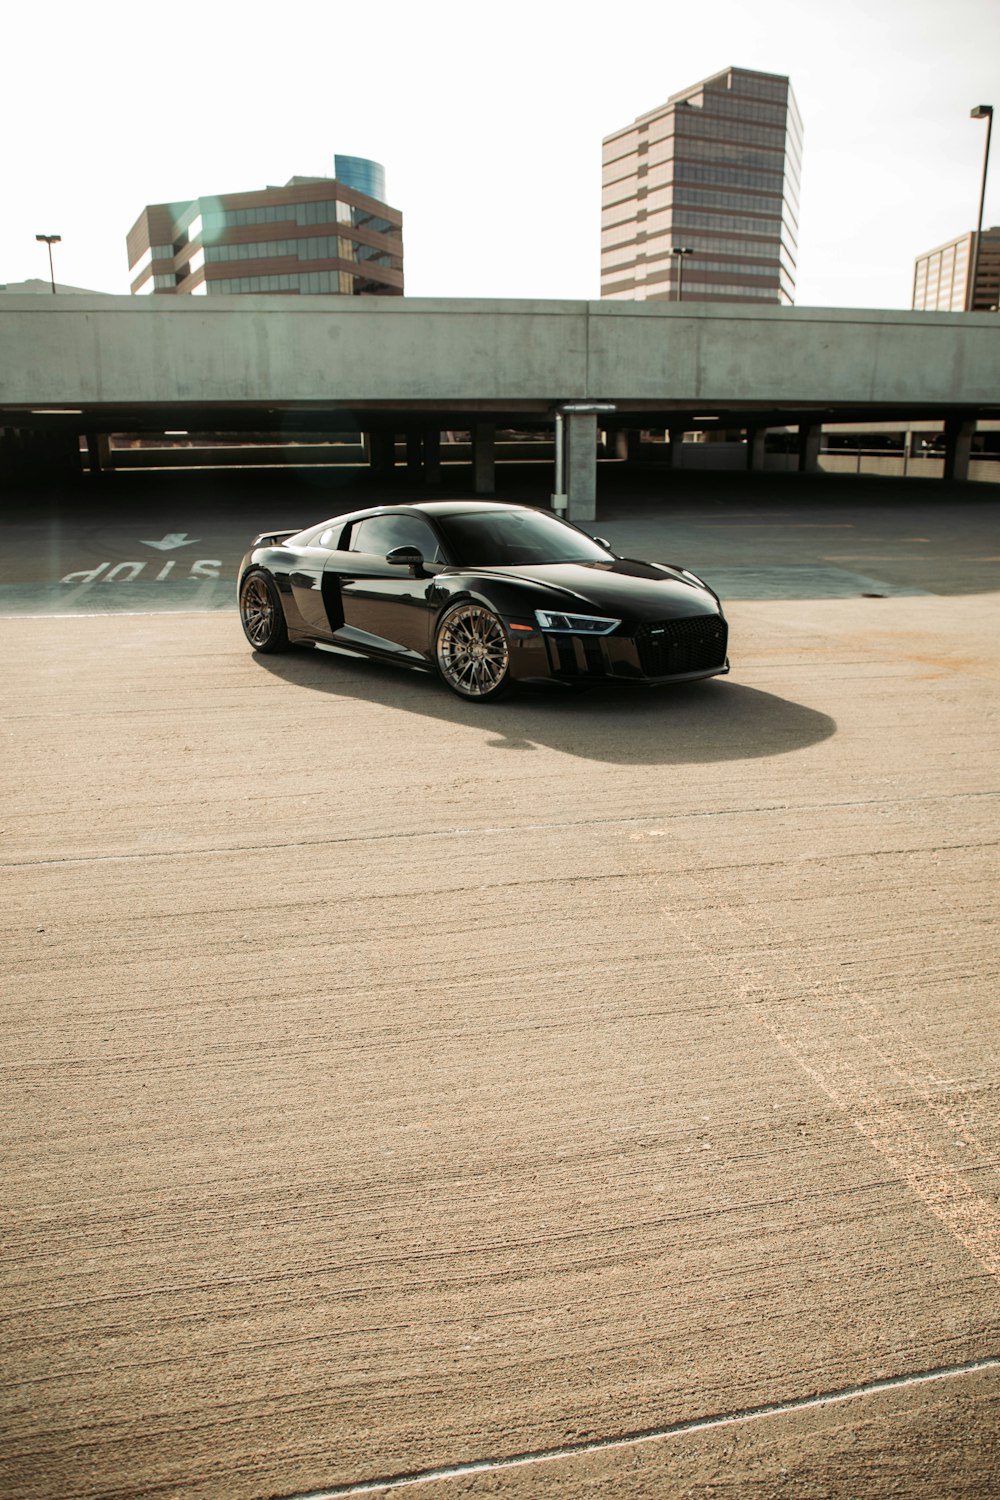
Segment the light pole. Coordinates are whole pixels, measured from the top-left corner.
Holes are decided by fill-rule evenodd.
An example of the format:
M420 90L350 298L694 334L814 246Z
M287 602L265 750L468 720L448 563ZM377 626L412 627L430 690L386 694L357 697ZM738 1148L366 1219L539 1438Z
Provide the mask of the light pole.
M987 128L977 226L970 270L969 287L966 302L966 310L974 310L975 289L978 264L986 185L993 112L993 106L981 104L970 110L970 118L977 119L987 118Z
M677 258L678 277L677 288L677 300L681 302L682 298L684 257L694 253L693 247L671 247L671 254Z
M52 253L52 244L61 242L61 236L57 234L52 235L40 234L35 234L36 241L46 243L48 247L48 251L50 267L50 277L52 294L56 294L56 286L54 278L53 260Z

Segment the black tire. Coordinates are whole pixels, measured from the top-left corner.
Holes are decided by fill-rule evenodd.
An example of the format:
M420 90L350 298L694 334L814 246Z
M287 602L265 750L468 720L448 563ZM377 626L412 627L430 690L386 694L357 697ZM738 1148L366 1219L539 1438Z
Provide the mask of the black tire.
M276 586L268 574L258 568L247 572L240 589L239 603L241 623L246 637L255 650L262 653L278 652L288 648L289 642L286 621Z
M464 699L480 702L494 701L509 692L511 685L509 644L503 623L491 609L474 601L466 600L448 609L439 622L435 639L435 659L440 676L450 689Z

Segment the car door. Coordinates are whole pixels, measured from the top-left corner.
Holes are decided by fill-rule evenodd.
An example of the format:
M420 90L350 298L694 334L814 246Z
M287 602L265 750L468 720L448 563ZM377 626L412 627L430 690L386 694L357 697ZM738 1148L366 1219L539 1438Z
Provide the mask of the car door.
M338 602L342 623L336 631L336 639L392 655L425 658L430 646L431 621L437 602L432 580L435 567L444 565L440 543L430 524L423 517L404 513L382 513L355 521L343 539L341 549L327 558L323 587L327 611L332 623ZM425 562L423 569L386 562L386 555L398 547L418 548ZM334 600L334 583L339 599Z
M330 546L338 543L340 530L333 538L328 534L311 544L297 547L294 562L287 574L295 606L309 630L320 636L330 637L340 621L329 617L323 586L324 574L330 554Z

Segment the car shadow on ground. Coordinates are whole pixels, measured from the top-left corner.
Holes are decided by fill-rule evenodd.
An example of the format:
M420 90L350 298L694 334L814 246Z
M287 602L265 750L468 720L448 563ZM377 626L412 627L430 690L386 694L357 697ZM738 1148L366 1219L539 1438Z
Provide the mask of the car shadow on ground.
M429 673L302 649L276 655L256 655L256 662L275 676L304 690L360 700L483 732L485 748L526 753L542 747L594 761L627 765L695 764L744 760L787 754L826 739L836 733L836 721L819 711L724 677L671 687L650 688L606 685L571 691L557 686L523 686L498 703L477 704L460 700Z

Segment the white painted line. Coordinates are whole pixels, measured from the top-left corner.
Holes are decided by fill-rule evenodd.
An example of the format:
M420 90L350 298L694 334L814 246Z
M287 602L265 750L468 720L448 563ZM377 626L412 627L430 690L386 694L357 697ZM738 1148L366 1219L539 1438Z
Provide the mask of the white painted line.
M1000 1369L1000 1356L989 1356L979 1360L849 1386L828 1392L680 1422L627 1434L493 1458L489 1458L349 1483L326 1489L297 1493L275 1500L336 1500L430 1482L631 1447L639 1444L831 1405L877 1394L987 1370Z

